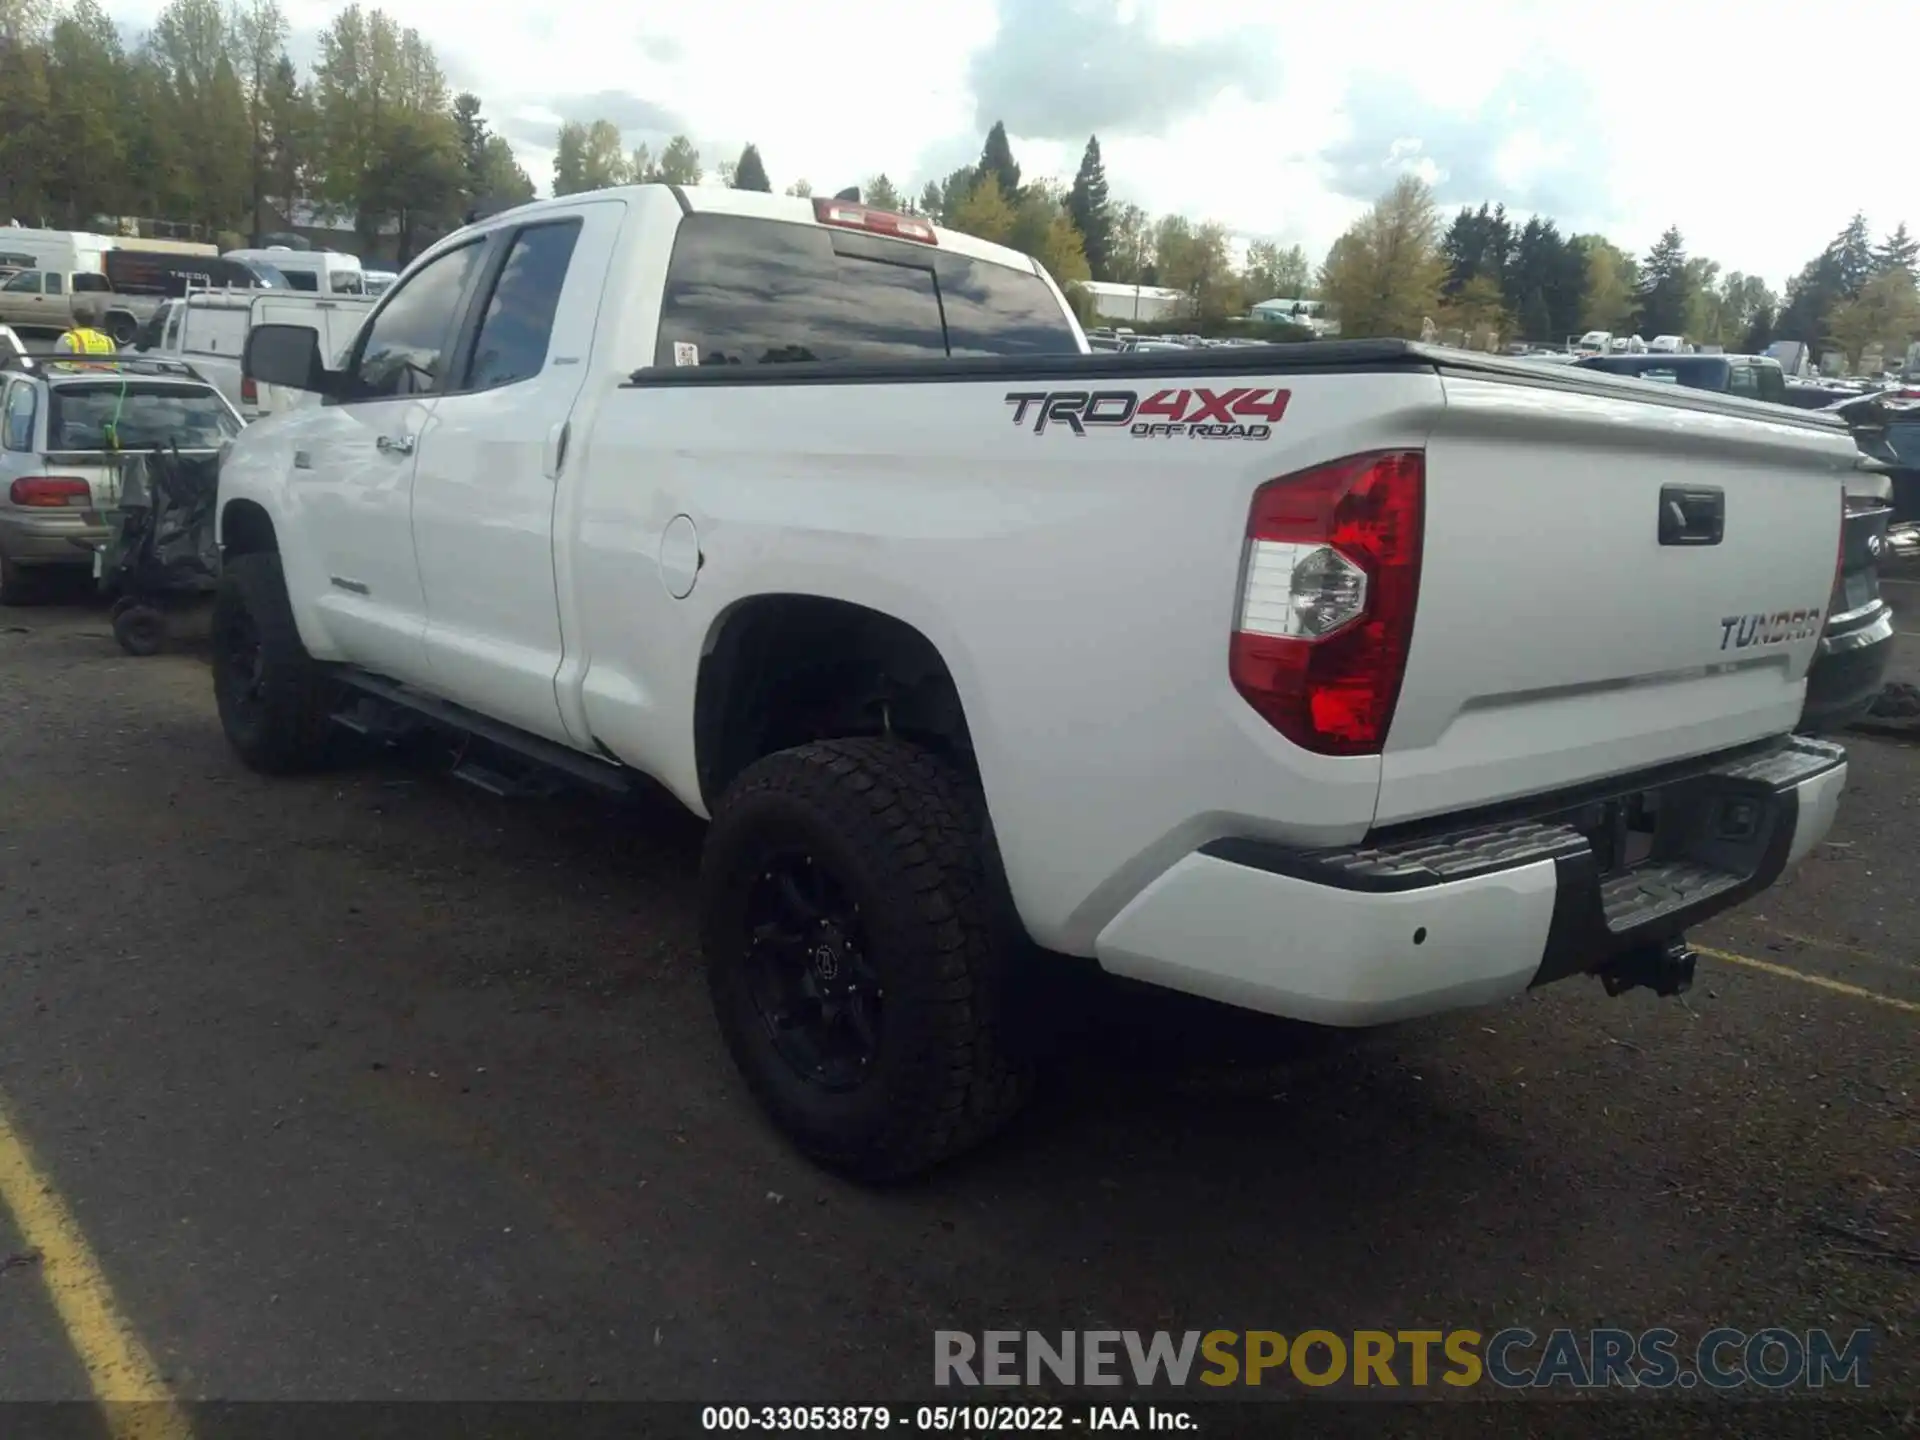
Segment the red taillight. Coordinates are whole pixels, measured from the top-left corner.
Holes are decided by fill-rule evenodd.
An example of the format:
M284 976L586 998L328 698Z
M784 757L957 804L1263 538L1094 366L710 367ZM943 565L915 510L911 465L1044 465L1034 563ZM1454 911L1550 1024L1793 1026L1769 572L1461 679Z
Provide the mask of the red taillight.
M816 219L823 224L866 231L926 244L937 244L937 234L930 223L916 218L851 202L816 197L813 202Z
M253 377L249 375L242 378L240 393L242 402L248 404L257 404L257 386Z
M85 479L61 477L24 477L12 481L9 493L13 505L32 508L55 508L84 507L91 503L91 488Z
M1270 482L1256 492L1251 510L1238 618L1230 649L1230 674L1235 687L1268 722L1302 748L1333 755L1379 753L1391 724L1409 653L1418 588L1423 518L1424 456L1418 450L1366 453Z

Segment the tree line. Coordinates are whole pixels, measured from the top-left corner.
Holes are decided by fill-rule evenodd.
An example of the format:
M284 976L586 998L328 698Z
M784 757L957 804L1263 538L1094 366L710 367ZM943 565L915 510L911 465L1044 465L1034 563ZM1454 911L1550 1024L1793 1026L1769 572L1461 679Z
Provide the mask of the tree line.
M1863 213L1856 216L1777 296L1760 277L1722 269L1713 259L1689 255L1681 230L1670 226L1644 257L1635 258L1599 234L1566 234L1547 216L1515 220L1499 205L1468 206L1444 222L1428 187L1416 177L1404 177L1335 242L1320 272L1324 297L1348 336L1419 335L1428 319L1441 331L1554 344L1589 331L1684 336L1695 343L1754 354L1776 340L1801 340L1818 352L1838 350L1856 367L1871 348L1894 361L1920 333L1920 295L1915 292L1920 246L1903 222L1876 244Z
M452 93L430 42L377 8L348 4L322 32L312 73L302 74L286 52L290 25L276 0L171 0L139 42L129 46L96 0L0 0L0 217L75 229L115 216L163 217L227 247L261 239L304 201L338 214L370 252L392 234L401 263L480 204L530 200L534 185L471 92ZM1210 325L1269 298L1323 298L1348 336L1421 334L1426 322L1464 334L1554 343L1589 329L1674 335L1738 350L1792 338L1857 359L1871 345L1900 350L1920 329L1914 281L1917 244L1903 224L1877 244L1859 215L1776 296L1763 281L1689 254L1676 228L1638 259L1598 234L1564 234L1550 217L1513 218L1497 203L1466 208L1444 223L1428 187L1403 178L1313 264L1302 249L1257 240L1241 249L1223 224L1176 214L1156 216L1111 194L1097 135L1090 138L1071 182L1023 174L1002 123L987 132L979 160L914 188L879 173L848 187L869 204L913 213L1038 257L1088 312L1077 283L1088 279L1174 288L1190 296L1197 324ZM713 183L770 192L775 186L756 144L709 169L689 136L627 151L618 126L603 118L560 126L550 182L558 196L631 182ZM813 194L807 179L793 179L786 194Z
M845 191L877 206L912 213L1036 256L1068 290L1085 279L1164 286L1188 293L1198 322L1209 325L1272 298L1322 298L1348 337L1421 335L1428 325L1464 338L1556 344L1589 331L1683 336L1697 344L1755 353L1777 339L1801 339L1817 350L1840 349L1854 365L1874 345L1894 359L1920 331L1920 302L1915 295L1917 243L1903 223L1876 245L1861 214L1777 296L1764 280L1687 253L1682 232L1670 227L1644 257L1636 257L1600 234L1565 234L1550 216L1515 219L1497 202L1463 208L1444 225L1429 187L1413 176L1401 180L1334 243L1321 266L1313 267L1301 247L1253 241L1236 265L1231 235L1221 224L1175 215L1155 216L1111 197L1097 135L1090 138L1072 183L1024 178L1004 127L997 122L986 135L980 159L914 192L881 173ZM699 185L706 177L699 153L685 136L674 137L656 158L643 146L627 156L617 127L603 120L562 126L553 175L556 195L649 179ZM716 168L718 183L769 192L774 186L756 145ZM785 187L788 194L812 194L802 178Z
M139 43L129 46L96 0L74 0L56 10L44 0L0 0L0 216L61 228L86 228L102 217L146 217L178 222L193 235L232 247L281 228L287 210L304 201L339 213L370 251L381 233L394 234L402 261L484 199L519 203L535 193L506 139L491 132L476 95L452 92L430 43L380 10L353 4L338 12L321 37L313 72L302 76L286 51L290 25L276 0L171 0Z

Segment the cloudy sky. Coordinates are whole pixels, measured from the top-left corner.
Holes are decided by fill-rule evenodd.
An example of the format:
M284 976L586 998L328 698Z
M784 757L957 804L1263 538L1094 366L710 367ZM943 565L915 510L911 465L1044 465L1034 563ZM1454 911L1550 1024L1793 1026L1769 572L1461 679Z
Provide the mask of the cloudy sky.
M1113 193L1151 209L1219 220L1241 236L1302 243L1316 259L1359 210L1405 169L1427 177L1446 206L1497 199L1643 251L1667 224L1679 224L1692 251L1780 284L1860 209L1880 234L1902 219L1920 231L1920 173L1890 141L1914 117L1901 60L1920 38L1913 0L1851 0L1827 21L1813 8L1702 0L1454 0L1345 0L1328 6L1237 0L615 0L504 7L463 0L385 0L384 8L433 42L455 87L471 88L544 189L560 119L606 117L623 126L629 145L689 132L710 166L756 141L777 187L801 176L829 191L882 171L914 188L977 156L985 128L1004 119L1026 174L1071 175L1089 133L1100 135ZM284 0L301 59L339 4ZM149 23L161 0L107 0L107 8L135 30Z

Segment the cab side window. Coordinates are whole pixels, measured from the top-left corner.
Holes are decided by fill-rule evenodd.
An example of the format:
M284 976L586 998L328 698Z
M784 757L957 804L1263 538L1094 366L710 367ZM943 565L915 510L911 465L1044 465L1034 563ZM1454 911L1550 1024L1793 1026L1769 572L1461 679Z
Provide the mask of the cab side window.
M465 389L475 391L497 388L534 377L545 367L554 320L581 224L578 219L524 228L514 236L478 329Z
M363 401L432 393L440 384L460 307L483 246L475 241L442 255L397 287L372 319L355 360L346 401Z
M35 389L29 384L17 382L10 386L5 397L4 426L4 448L14 451L28 451L32 449L36 404Z
M13 293L42 294L42 283L45 273L35 270L24 270L7 281L4 287L6 291Z
M65 291L65 276L57 272L48 272L45 277L45 294L50 295L63 295Z

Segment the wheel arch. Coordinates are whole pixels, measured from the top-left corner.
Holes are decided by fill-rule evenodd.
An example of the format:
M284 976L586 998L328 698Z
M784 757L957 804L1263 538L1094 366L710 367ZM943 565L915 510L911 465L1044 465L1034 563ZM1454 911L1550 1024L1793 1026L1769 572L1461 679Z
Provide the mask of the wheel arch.
M257 501L245 498L233 498L221 506L218 538L224 554L228 556L261 553L277 553L279 548L278 536L271 517L265 507Z
M856 735L898 735L943 753L977 781L972 735L953 665L923 629L888 612L850 600L799 592L774 592L740 598L713 619L699 665L694 710L696 768L702 798L710 812L733 779L762 755L810 741Z

